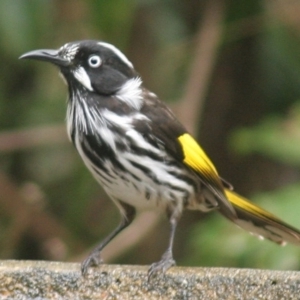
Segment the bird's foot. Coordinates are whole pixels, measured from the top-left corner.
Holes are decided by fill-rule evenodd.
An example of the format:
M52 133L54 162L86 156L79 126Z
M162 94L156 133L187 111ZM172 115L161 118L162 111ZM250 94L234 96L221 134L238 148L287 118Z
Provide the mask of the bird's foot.
M168 252L165 252L160 261L156 262L152 264L148 271L148 281L155 275L159 274L157 273L162 273L164 274L168 269L176 264L175 260L173 258L171 251L166 251Z
M103 264L103 260L102 260L99 252L93 252L82 262L81 267L81 272L84 277L86 275L89 268L91 267L95 267L100 265Z

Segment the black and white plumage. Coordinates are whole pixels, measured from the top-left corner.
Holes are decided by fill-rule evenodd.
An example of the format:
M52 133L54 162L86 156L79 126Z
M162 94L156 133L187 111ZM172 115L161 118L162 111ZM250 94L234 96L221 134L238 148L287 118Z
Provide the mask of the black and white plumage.
M101 42L89 40L69 43L57 50L35 50L20 57L48 61L58 66L63 77L67 83L69 91L69 98L67 112L67 131L70 138L88 168L120 210L122 217L121 223L91 254L82 264L82 272L86 273L89 266L99 263L101 250L114 236L131 223L137 211L145 209L156 209L165 211L170 221L171 229L169 245L161 260L150 267L149 274L164 271L175 264L172 253L173 240L176 226L184 209L196 209L204 212L216 209L227 218L241 227L249 231L281 244L287 241L300 245L300 232L277 218L231 191L231 186L221 179L212 163L194 139L190 136L168 108L154 94L143 87L142 81L129 60L114 46Z

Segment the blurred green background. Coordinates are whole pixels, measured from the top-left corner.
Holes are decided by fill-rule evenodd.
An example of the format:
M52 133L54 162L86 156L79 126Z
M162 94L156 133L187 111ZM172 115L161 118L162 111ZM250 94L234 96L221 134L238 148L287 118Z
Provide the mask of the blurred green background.
M99 39L113 44L120 48L134 64L147 86L172 107L180 119L196 136L217 167L221 175L234 185L235 189L294 226L300 229L300 2L296 0L206 0L111 0L91 1L57 0L0 0L0 55L1 59L0 78L0 255L0 259L37 259L71 261L80 261L96 243L115 227L119 220L119 213L87 170L66 136L64 125L66 109L66 88L57 74L57 70L49 65L27 61L19 61L18 57L25 52L40 48L57 48L69 41L85 39ZM300 248L290 245L283 248L267 241L263 242L227 222L216 212L205 215L198 212L186 212L178 228L174 252L178 265L247 267L251 268L300 269ZM169 228L165 218L157 219L151 215L145 215L129 228L105 253L108 262L118 263L149 264L159 259L167 244Z

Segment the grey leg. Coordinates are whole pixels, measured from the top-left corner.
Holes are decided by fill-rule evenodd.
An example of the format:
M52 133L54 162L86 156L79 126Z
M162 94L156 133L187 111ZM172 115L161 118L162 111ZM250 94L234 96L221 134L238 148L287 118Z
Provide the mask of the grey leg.
M119 201L119 203L123 209L125 213L122 217L121 221L117 228L116 228L98 245L96 247L84 261L82 262L81 269L82 274L84 275L86 274L89 267L93 266L97 266L103 262L101 258L101 252L104 247L119 233L129 225L130 225L135 217L136 213L135 208L129 205Z

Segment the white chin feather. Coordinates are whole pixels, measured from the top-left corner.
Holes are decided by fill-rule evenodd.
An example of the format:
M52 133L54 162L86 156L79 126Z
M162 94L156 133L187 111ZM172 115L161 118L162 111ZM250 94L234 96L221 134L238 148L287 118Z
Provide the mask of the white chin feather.
M93 91L93 88L92 88L90 79L88 75L83 67L76 68L73 72L74 77L78 80L78 82L82 84L85 88L91 91Z

